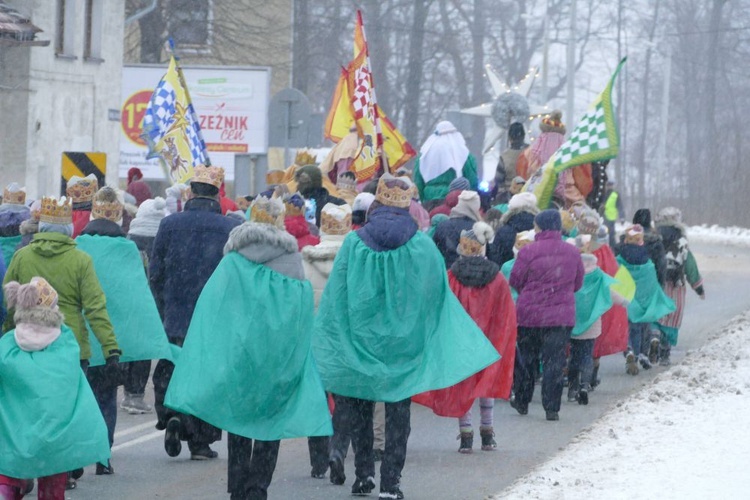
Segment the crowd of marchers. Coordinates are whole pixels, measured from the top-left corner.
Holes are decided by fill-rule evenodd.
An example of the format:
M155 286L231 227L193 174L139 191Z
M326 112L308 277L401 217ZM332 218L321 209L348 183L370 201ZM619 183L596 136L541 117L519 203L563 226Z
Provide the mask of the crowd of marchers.
M703 286L678 209L669 206L654 212L642 207L617 236L614 223L623 221L622 203L602 164L584 165L560 175L552 209L539 210L537 198L523 185L562 143L565 130L558 112L542 120L540 136L528 146L521 124L513 124L494 179L487 190L479 190L476 163L457 129L443 121L422 147L415 167L360 180L350 169L357 150L344 139L319 166L303 151L286 171L269 172L267 191L232 201L224 195L224 169L214 166L197 166L189 185L175 185L155 199L138 169L130 169L127 191L99 185L95 177L69 179L65 198L43 197L31 203L18 183L6 186L0 208L4 318L0 353L0 500L18 500L37 486L38 498L62 500L92 463L97 476L115 474L111 453L118 411L156 413L167 455L177 457L186 443L191 460L212 460L219 454L210 447L226 432L228 443L228 491L232 499L265 499L270 487L282 439L308 438L312 478L345 485L344 462L351 444L355 457L351 494L366 495L376 489L376 462L380 461L379 498L404 499L402 472L406 460L412 402L427 406L438 415L457 419L461 454L474 451L474 403L479 402L479 449L490 452L498 447L492 414L496 399L508 400L521 416L533 410L534 387L541 381L541 406L547 421L559 420L566 385L568 401L586 406L599 383L599 358L608 355L623 355L627 374L670 363L670 348L677 343L688 286L704 298ZM146 394L150 375L153 382L154 408Z

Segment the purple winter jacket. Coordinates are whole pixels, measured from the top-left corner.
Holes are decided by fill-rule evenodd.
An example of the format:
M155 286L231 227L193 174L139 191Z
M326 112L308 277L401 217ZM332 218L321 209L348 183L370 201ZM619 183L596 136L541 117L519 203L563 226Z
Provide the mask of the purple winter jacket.
M518 254L510 276L509 284L519 292L517 303L517 323L519 327L573 327L576 322L574 293L581 288L585 272L580 254L576 247L563 242L559 231L543 231L536 234L535 242L523 248Z

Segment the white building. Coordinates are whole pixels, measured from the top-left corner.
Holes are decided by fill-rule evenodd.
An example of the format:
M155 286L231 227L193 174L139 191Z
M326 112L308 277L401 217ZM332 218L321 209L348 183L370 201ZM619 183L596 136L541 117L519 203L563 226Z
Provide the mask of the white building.
M119 119L121 75L123 58L124 4L123 0L0 0L0 9L5 4L27 17L44 32L38 38L51 41L46 47L38 43L0 38L0 188L14 181L26 186L29 198L60 193L61 175L61 158L64 151L107 153L107 184L117 184L120 124Z

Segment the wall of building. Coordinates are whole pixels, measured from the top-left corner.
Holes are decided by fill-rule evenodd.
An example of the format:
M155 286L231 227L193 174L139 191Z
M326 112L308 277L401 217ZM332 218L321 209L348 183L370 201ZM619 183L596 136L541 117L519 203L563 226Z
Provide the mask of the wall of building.
M25 183L27 143L26 136L28 116L27 112L30 92L27 75L29 70L30 52L39 48L21 47L2 47L0 51L0 114L0 189L11 182Z
M43 36L53 41L48 47L33 47L28 50L28 65L25 76L29 88L24 127L26 138L25 169L25 183L31 198L46 194L60 193L61 157L63 151L94 151L106 153L108 158L107 179L108 184L116 184L119 149L119 121L108 121L109 109L118 110L120 106L120 95L124 22L124 3L120 0L94 0L101 2L101 50L98 59L84 59L85 0L71 0L75 14L72 30L73 39L68 52L71 58L56 56L55 37L57 26L56 0L36 0L32 3L24 0L13 0L8 3L30 16L35 24L44 30ZM22 114L24 105L18 105Z

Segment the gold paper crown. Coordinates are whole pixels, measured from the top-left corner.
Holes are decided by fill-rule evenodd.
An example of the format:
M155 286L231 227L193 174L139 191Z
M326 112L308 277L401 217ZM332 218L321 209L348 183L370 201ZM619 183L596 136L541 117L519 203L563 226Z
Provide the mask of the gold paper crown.
M305 150L301 150L297 152L294 161L295 165L302 166L313 164L316 164L316 157L307 151Z
M321 215L321 220L320 233L327 235L345 235L351 231L352 219L351 213L347 213L341 221L331 214L323 211Z
M114 222L122 221L123 205L117 201L115 202L110 202L94 201L92 207L91 215L92 219L105 219Z
M284 202L285 210L285 216L289 217L294 216L303 215L305 210L305 206L298 207L291 203L286 201Z
M404 189L402 183L389 188L386 183L386 179L381 178L378 184L375 199L379 202L384 205L402 208L407 208L410 206L413 192L411 187Z
M53 197L43 197L41 204L41 207L39 219L42 222L57 224L68 224L72 223L72 210L70 200L70 198L64 198L59 201Z
M9 191L12 185L8 185L4 190L2 204L7 204L24 205L26 198L26 193L24 188L19 188L15 191Z
M251 222L261 223L274 225L283 229L284 205L280 199L274 198L269 199L261 196L261 197L256 198L251 206L250 218ZM274 211L278 212L278 215L272 215Z
M458 253L464 256L481 256L485 255L485 246L475 239L470 236L466 235L461 235L459 240L459 244Z
M36 307L42 307L51 308L58 304L58 294L50 284L43 278L39 277L34 277L31 282L35 286L38 296Z
M199 165L194 168L194 175L191 182L198 182L208 184L213 186L219 189L224 181L224 169L216 166L209 166Z
M66 195L71 198L73 203L79 203L92 201L98 189L98 181L93 174L83 178L74 176L69 180L69 184L66 189Z

